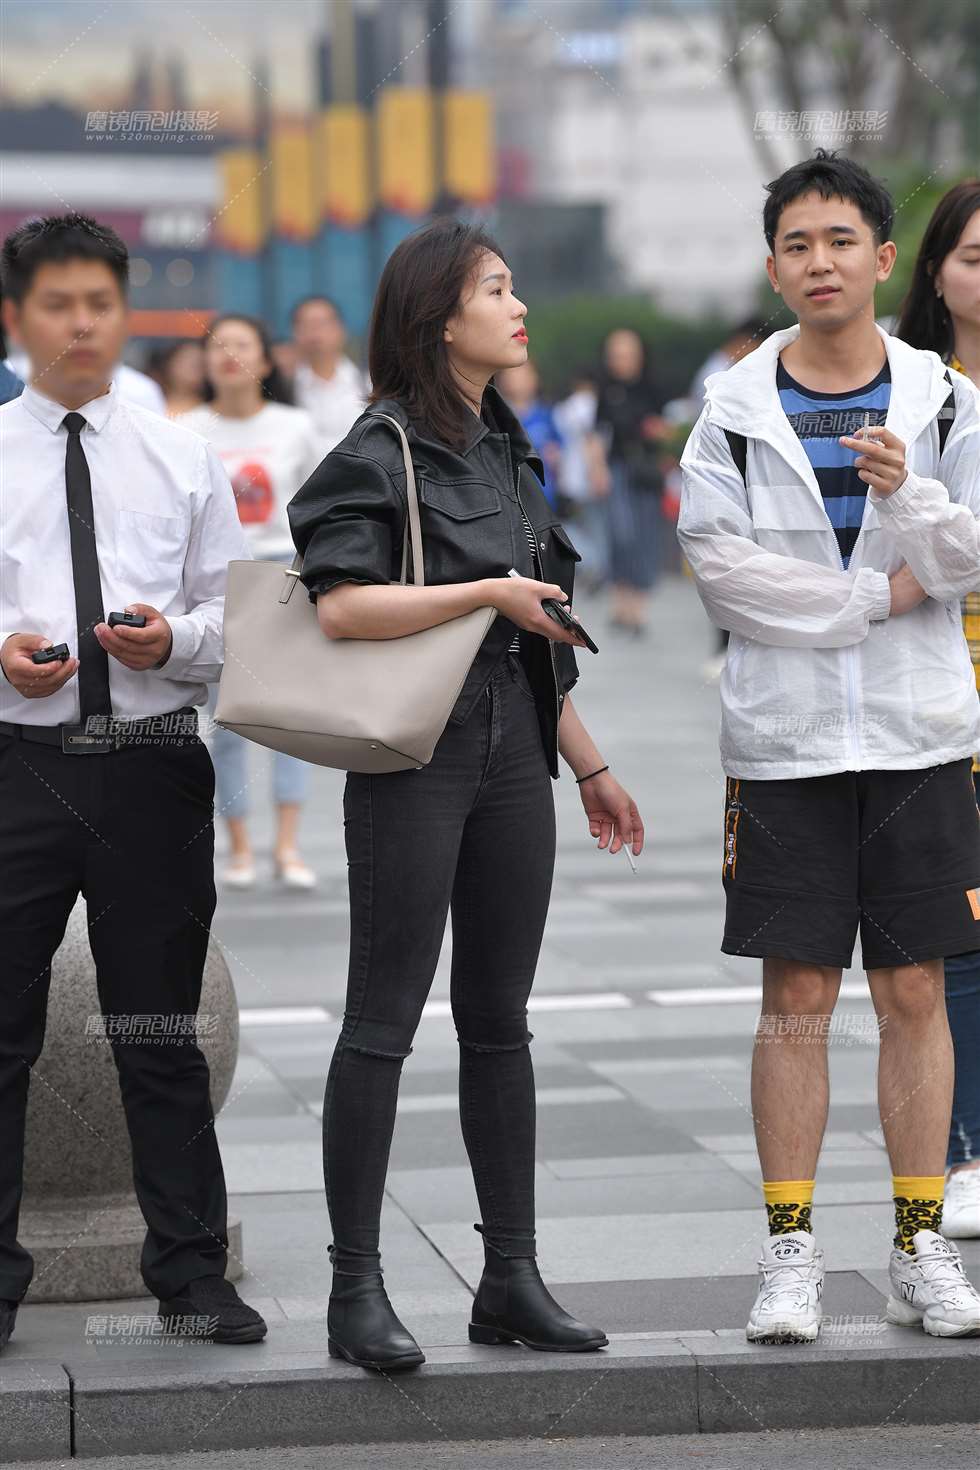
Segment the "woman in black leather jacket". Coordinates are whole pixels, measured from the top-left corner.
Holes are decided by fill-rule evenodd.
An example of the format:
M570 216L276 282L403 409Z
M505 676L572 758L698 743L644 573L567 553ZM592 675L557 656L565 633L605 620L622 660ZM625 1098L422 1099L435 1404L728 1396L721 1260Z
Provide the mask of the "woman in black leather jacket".
M383 1288L379 1249L379 1222L400 1078L436 968L449 911L453 930L451 1004L460 1047L460 1117L481 1214L486 1264L472 1309L469 1338L478 1344L517 1341L542 1350L581 1351L605 1346L606 1334L566 1315L547 1291L536 1267L534 1204L534 1087L525 1010L548 910L555 856L553 787L560 753L576 776L592 836L613 853L627 843L639 854L644 831L635 805L606 765L571 703L579 638L545 615L542 598L571 602L577 553L543 495L541 466L513 414L490 383L494 372L527 359L526 314L496 243L476 228L443 218L404 240L389 259L379 285L370 332L371 403L342 443L326 457L288 506L292 533L303 560L301 575L327 637L388 638L410 634L487 605L498 609L428 766L378 776L349 772L343 798L352 918L346 1014L328 1075L323 1114L325 1187L333 1234L328 1343L331 1354L372 1369L409 1368L425 1360L417 1343L396 1317ZM405 474L398 435L377 413L393 414L407 431L421 503L426 586L398 585L406 510Z

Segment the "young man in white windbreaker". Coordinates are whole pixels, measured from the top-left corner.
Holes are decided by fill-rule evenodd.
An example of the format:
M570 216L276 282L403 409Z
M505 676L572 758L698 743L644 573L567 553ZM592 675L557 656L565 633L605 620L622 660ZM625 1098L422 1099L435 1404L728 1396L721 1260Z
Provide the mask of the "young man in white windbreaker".
M753 1062L752 1104L769 1226L747 1336L754 1341L814 1340L819 1331L824 1262L810 1222L814 1179L829 1104L826 1035L857 930L880 1033L878 1087L881 1124L892 1170L896 1229L889 1267L888 1320L945 1336L980 1335L980 1298L963 1272L958 1250L940 1231L953 1062L944 999L943 958L980 948L980 822L971 779L972 755L980 739L980 707L958 609L962 595L980 587L980 396L967 378L876 327L873 292L894 266L893 201L863 167L820 149L769 185L764 217L770 283L798 318L799 326L775 333L740 363L707 379L706 404L685 449L678 535L708 614L732 635L721 687L721 756L726 778L723 874L727 907L723 952L763 960L763 1003Z

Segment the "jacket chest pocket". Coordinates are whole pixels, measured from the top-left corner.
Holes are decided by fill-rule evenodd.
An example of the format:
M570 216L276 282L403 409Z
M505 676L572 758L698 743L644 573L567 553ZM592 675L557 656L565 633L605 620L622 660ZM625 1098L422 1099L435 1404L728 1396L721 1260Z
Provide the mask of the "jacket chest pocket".
M180 588L186 551L187 527L184 519L123 508L117 511L115 557L118 581L127 590L127 600L144 602L157 606L172 597Z
M582 558L561 523L554 523L537 531L538 552L545 580L554 582L561 586L571 599L573 594L576 565Z
M838 545L833 526L822 502L803 486L796 484L752 486L750 493L750 509L756 542L763 549L819 563L830 561L836 567L841 566Z
M429 480L421 478L418 485L421 507L423 547L427 580L439 583L475 580L487 575L505 575L511 563L511 539L497 489L490 482Z

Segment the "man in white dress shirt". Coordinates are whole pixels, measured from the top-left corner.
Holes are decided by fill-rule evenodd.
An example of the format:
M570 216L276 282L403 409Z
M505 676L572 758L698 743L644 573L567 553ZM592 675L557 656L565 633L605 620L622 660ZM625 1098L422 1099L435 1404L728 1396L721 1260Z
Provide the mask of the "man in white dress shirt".
M296 404L311 414L316 425L320 454L325 457L347 434L366 406L368 387L366 377L345 352L347 337L346 328L340 308L329 297L318 295L304 298L293 308L291 318L293 337L298 359L293 386Z
M112 376L126 333L128 255L116 232L80 215L31 220L7 236L1 259L5 327L31 357L34 377L21 395L0 408L0 860L0 1238L0 1348L33 1275L33 1258L17 1241L28 1081L42 1048L51 962L79 892L85 895L102 1011L107 1016L132 1148L136 1192L147 1226L140 1269L164 1316L209 1322L206 1335L227 1342L257 1341L267 1327L224 1278L227 1247L226 1192L213 1124L207 1061L182 1018L197 1011L213 909L213 767L197 731L196 709L221 670L223 605L227 562L248 555L227 474L202 437L122 398ZM68 657L37 663L31 656L53 645L67 645ZM107 625L112 612L135 614L143 626ZM147 1015L166 1020L151 1036L135 1033Z

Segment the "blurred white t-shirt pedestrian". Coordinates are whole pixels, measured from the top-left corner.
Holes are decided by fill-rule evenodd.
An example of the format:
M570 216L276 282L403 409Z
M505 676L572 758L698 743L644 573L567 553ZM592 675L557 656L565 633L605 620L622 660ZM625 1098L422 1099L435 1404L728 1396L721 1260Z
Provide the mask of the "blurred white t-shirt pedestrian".
M297 360L293 381L295 403L309 412L316 426L322 457L331 451L344 437L365 408L369 389L367 378L346 353L347 331L339 306L328 297L317 295L302 299L293 309L291 321Z
M321 461L317 434L311 416L302 409L275 402L267 402L249 417L240 418L218 413L211 402L179 415L177 421L203 435L218 453L233 485L240 518L253 556L257 559L280 559L289 564L295 554L286 513L288 502Z
M562 437L560 482L563 495L575 503L570 515L573 534L581 556L585 585L596 591L608 577L609 551L608 498L597 493L595 457L601 454L596 438L596 413L598 398L595 384L583 378L576 382L571 393L553 406L553 417Z
M595 429L597 394L592 386L583 384L578 386L565 398L554 405L552 411L554 419L562 436L560 481L562 493L569 498L578 502L588 500L592 494L592 474L587 449L589 439Z
M230 478L252 557L290 565L295 553L285 510L290 500L322 458L312 420L305 411L288 403L289 391L273 359L268 331L259 319L228 312L212 320L203 339L207 402L179 416L177 421L201 434L214 447ZM226 821L231 851L222 875L226 887L247 888L255 884L256 870L248 823L250 807L249 742L217 725L212 733L211 752L216 774L216 809ZM272 752L272 796L276 812L274 870L279 880L291 887L311 888L317 877L300 856L297 848L299 816L308 792L309 768L301 761L280 752Z
M322 458L343 439L366 406L368 389L365 377L351 359L345 356L338 359L331 378L324 378L307 363L301 362L297 364L294 380L295 402L309 414L315 426Z

